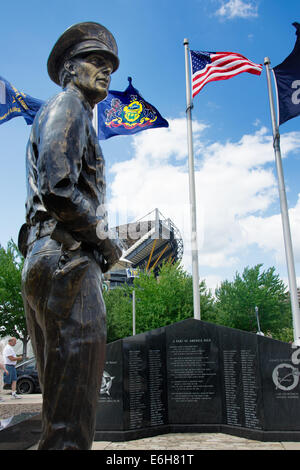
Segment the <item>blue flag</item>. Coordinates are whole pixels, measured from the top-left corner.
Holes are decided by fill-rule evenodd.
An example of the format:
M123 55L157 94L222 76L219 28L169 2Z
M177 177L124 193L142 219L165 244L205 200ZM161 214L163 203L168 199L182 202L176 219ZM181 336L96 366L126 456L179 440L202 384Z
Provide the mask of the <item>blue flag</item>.
M153 128L165 127L169 126L168 122L163 118L155 107L144 100L137 90L132 85L132 80L129 76L129 85L124 92L114 91L109 91L107 98L98 104L98 136L101 141L117 135L131 135L141 131Z
M280 64L273 68L275 75L277 84L279 107L279 125L299 115L300 115L300 23L292 23L296 28L297 39L293 50L289 56Z
M36 99L22 92L20 92L10 83L6 80L0 76L0 124L2 124L17 116L23 116L25 120L28 125L32 124L32 123L37 112L41 106L44 102L38 99Z

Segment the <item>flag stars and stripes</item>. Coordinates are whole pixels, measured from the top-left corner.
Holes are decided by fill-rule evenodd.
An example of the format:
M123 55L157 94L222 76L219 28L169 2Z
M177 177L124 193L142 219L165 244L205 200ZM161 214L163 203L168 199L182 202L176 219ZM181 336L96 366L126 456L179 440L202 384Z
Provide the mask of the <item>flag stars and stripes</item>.
M251 61L239 53L229 52L214 52L190 51L191 55L192 69L192 97L196 96L205 85L208 82L228 79L243 72L248 72L252 74L260 75L262 71L262 64L257 64Z
M211 59L209 54L207 53L201 52L200 54L200 52L196 54L191 54L192 62L192 66L193 70L199 70L204 69L207 65L211 63Z

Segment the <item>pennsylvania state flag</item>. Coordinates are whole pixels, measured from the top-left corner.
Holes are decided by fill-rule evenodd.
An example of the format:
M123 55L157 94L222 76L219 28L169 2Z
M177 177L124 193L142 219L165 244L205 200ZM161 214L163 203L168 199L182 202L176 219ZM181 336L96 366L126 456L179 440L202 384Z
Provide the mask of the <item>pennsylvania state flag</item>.
M168 122L163 118L155 107L144 100L137 90L132 85L132 80L129 76L129 85L124 92L114 91L109 91L107 98L98 104L98 136L99 140L104 140L117 135L131 135L141 131L153 128L165 127L169 126Z
M292 23L296 28L297 39L293 50L289 56L280 64L273 68L276 79L279 104L279 125L280 125L292 118L300 115L300 23Z
M44 102L38 99L33 98L30 96L18 91L13 85L6 80L0 76L0 124L4 123L15 117L23 116L25 120L28 125L32 124L32 123L37 112L41 106Z

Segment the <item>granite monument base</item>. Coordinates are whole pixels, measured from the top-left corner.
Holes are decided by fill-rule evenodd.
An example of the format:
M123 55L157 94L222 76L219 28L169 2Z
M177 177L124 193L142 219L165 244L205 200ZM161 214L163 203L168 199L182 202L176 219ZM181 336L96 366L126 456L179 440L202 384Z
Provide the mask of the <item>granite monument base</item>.
M25 450L36 444L39 439L41 432L41 413L22 413L0 420L0 450Z
M290 344L254 334L193 319L184 321L142 334L116 341L107 345L107 357L97 412L95 440L123 441L172 432L220 432L262 441L300 441L300 396L299 392L300 360L300 348L296 349Z

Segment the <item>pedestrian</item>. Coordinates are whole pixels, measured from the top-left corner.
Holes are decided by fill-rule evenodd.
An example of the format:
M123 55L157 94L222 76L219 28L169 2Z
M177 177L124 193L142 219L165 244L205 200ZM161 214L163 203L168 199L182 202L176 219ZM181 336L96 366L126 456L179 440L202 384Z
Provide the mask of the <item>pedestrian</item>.
M8 375L8 372L5 366L4 360L3 357L3 344L4 343L0 342L0 393L4 392L3 391L3 377L2 370L4 374ZM0 402L5 400L1 397L0 398Z
M12 399L17 399L22 398L16 392L16 384L17 380L16 367L17 362L22 361L23 357L21 356L17 356L14 350L14 346L15 346L17 341L15 337L11 337L8 341L8 344L4 347L3 354L4 361L5 367L8 373L9 374L4 374L4 384L11 384Z

